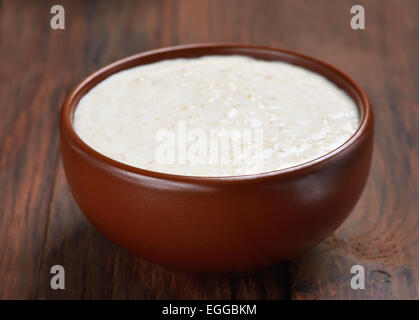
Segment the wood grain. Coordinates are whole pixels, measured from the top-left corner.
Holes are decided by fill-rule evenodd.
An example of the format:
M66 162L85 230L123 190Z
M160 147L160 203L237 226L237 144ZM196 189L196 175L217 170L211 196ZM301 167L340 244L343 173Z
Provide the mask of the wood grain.
M0 299L67 299L111 298L116 299L205 298L232 299L418 299L419 259L419 128L419 60L416 55L419 50L419 2L414 0L328 1L256 0L110 1L61 1L66 11L66 30L52 31L49 26L51 1L9 1L0 1L0 224ZM320 245L296 260L246 278L213 280L196 278L175 274L130 255L106 239L90 225L77 207L68 189L60 162L57 128L60 105L71 88L87 74L110 62L141 51L177 44L230 41L269 45L299 51L325 60L347 72L366 89L375 107L376 121L375 147L370 178L361 200L349 218L335 234ZM351 5L362 3L366 10L366 30L353 31L349 25ZM351 290L349 283L351 278L350 269L356 263L366 268L366 290ZM66 271L66 290L50 289L50 266L62 264Z
M52 67L54 62L51 58L52 40L41 36L41 31L37 24L37 17L43 16L47 19L48 14L43 14L41 8L35 7L17 26L16 13L24 10L24 3L2 3L0 14L0 58L1 62L0 77L0 95L1 99L0 112L0 246L0 297L11 298L30 298L34 297L43 245L43 238L45 231L54 178L54 169L58 161L57 142L57 106L63 97L63 87L55 85L42 71ZM32 50L37 55L28 55ZM8 4L8 10L3 9Z
M360 201L350 217L335 234L314 250L290 264L292 298L299 299L327 298L334 299L346 298L365 299L418 299L419 259L419 210L418 199L419 189L418 182L419 130L417 126L419 118L417 107L418 91L417 73L419 61L415 52L418 48L418 24L415 16L416 11L412 2L402 1L379 2L383 5L377 8L372 5L377 3L368 1L365 7L368 14L366 31L349 46L334 49L334 59L331 55L328 60L349 71L367 91L375 108L376 122L376 135L372 169L369 182ZM350 270L355 263L364 266L366 271L366 290L355 290L350 289L349 282L351 277ZM346 56L345 62L335 58ZM344 39L350 39L349 33ZM349 53L343 52L350 49Z

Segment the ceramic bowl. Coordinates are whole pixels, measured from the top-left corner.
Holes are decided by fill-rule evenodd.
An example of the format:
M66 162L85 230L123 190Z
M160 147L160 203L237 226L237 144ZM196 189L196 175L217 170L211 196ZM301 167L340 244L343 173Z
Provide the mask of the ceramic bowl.
M235 44L197 44L160 49L138 54L113 63L88 76L69 95L63 105L60 120L60 135L62 159L68 183L77 204L94 226L115 243L142 258L175 270L196 274L225 274L246 273L275 265L310 249L330 235L345 219L357 203L366 182L370 167L373 144L373 112L370 101L362 88L343 72L319 60L289 51L259 46ZM232 55L248 56L269 61L285 61L314 71L326 77L347 92L357 104L361 119L359 128L349 140L337 149L315 160L285 169L253 175L225 177L192 177L155 172L133 167L111 159L95 151L80 139L73 128L73 114L80 98L103 79L121 70L166 59L199 57L209 55Z

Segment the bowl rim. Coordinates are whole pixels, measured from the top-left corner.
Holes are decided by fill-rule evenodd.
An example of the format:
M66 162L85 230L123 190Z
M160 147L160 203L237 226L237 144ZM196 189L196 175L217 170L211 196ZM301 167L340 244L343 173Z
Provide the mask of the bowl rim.
M347 74L335 67L319 59L293 51L265 46L239 43L197 43L160 48L132 55L109 64L92 73L79 82L66 98L62 106L59 124L61 136L80 154L100 167L115 174L119 173L127 177L140 177L178 182L200 184L215 184L252 182L275 179L281 177L285 178L297 174L307 174L310 169L314 169L324 165L349 148L356 142L360 140L373 130L374 124L374 116L371 102L363 88ZM307 69L307 67L299 63L304 62L319 67L332 73L345 82L347 86L352 88L353 92L349 93L347 89L342 87L335 81L319 71L313 70L312 71L325 77L346 92L356 104L361 116L358 128L348 140L333 150L317 158L297 165L276 170L253 174L226 176L193 176L174 174L143 169L126 164L108 157L92 148L79 137L73 126L73 115L79 101L86 93L100 82L113 74L143 64L138 62L159 54L187 52L196 49L202 50L221 49L237 50L236 55L249 55L238 51L243 50L256 53L266 51L273 52L293 60L293 62L288 62ZM200 56L211 55L217 55L217 53L205 53ZM163 58L155 61L160 61L173 58ZM356 95L360 99L355 99L352 95Z

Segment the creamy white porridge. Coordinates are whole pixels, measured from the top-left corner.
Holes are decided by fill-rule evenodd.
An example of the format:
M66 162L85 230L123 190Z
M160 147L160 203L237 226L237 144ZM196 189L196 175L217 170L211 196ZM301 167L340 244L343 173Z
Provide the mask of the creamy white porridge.
M80 101L75 112L74 127L81 139L94 149L108 157L135 167L167 173L197 176L226 176L259 173L290 167L315 159L339 147L355 132L359 124L358 110L352 99L342 90L321 75L291 64L258 60L243 56L208 56L200 58L167 60L126 70L112 75L90 90Z

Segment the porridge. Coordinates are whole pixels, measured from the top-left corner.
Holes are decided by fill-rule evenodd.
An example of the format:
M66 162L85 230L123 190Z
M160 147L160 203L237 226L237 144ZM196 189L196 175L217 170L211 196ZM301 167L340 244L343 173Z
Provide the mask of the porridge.
M286 168L307 162L326 154L340 146L352 136L359 126L358 110L353 100L342 90L326 78L307 69L283 62L271 62L236 55L232 56L207 56L199 58L166 60L125 70L112 75L94 87L80 100L74 115L74 129L84 142L97 151L115 160L139 168L166 173L195 176L230 176L260 173Z

